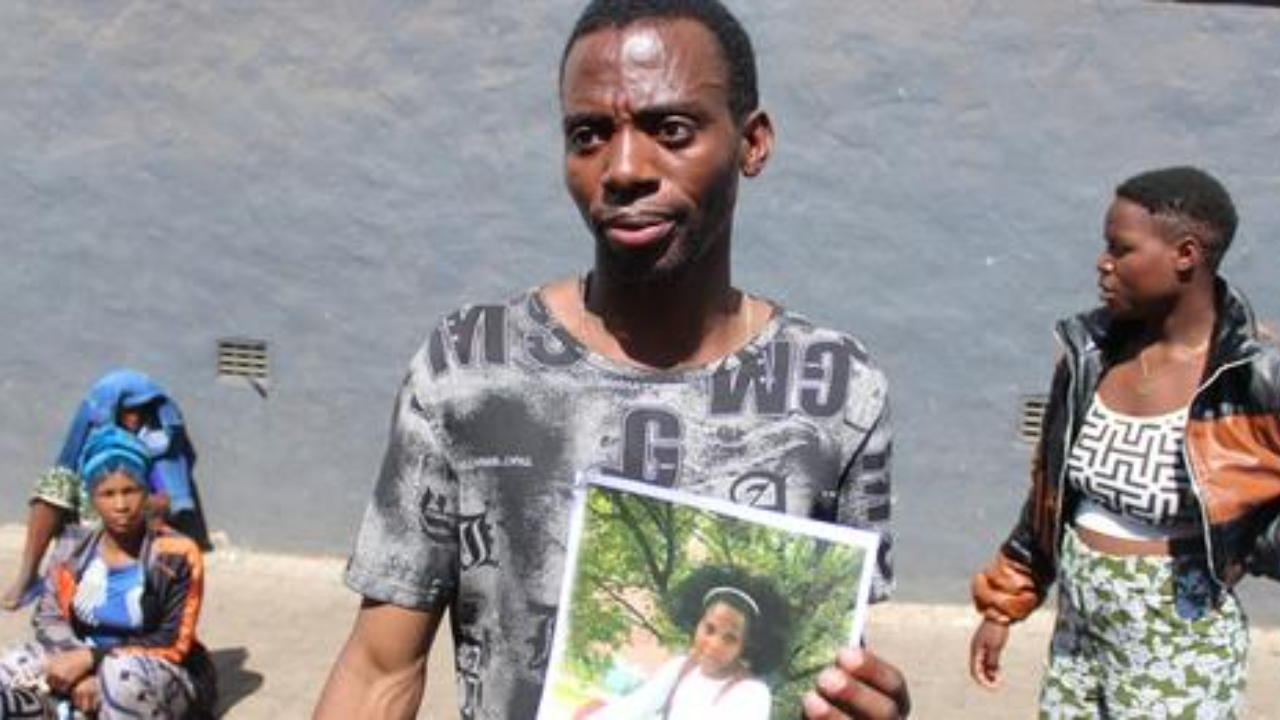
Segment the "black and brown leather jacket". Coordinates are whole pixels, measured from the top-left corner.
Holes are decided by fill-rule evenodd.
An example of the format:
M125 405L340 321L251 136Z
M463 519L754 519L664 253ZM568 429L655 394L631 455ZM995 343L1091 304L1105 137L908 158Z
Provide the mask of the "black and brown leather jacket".
M1222 587L1248 572L1280 579L1280 368L1280 352L1273 340L1260 337L1246 299L1222 281L1217 282L1217 319L1204 378L1190 402L1183 457L1201 512L1204 542L1212 575ZM976 607L987 619L1007 623L1024 619L1043 601L1056 576L1058 552L1064 520L1072 517L1078 498L1066 479L1066 461L1101 378L1128 329L1101 309L1059 322L1056 333L1065 353L1055 371L1039 444L1034 455L1031 490L1015 527L991 564L974 577L972 591Z

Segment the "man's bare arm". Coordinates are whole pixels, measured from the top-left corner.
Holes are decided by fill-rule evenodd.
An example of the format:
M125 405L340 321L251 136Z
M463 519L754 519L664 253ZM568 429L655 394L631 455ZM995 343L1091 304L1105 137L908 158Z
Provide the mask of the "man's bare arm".
M314 720L345 720L351 718L386 720L416 717L425 686L427 658L441 617L437 613L407 609L366 599L360 608L351 634L339 655L322 692L313 716Z

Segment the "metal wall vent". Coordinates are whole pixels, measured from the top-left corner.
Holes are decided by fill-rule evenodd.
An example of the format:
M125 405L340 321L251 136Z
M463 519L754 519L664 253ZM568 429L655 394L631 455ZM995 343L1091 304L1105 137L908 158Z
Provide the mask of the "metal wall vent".
M244 379L262 396L266 396L266 385L269 379L269 359L266 341L243 338L230 338L217 341L216 372L219 379L237 380Z
M1047 395L1039 394L1037 395L1025 395L1020 400L1018 431L1018 439L1025 443L1032 444L1038 443L1041 437L1042 425L1046 410L1048 401Z

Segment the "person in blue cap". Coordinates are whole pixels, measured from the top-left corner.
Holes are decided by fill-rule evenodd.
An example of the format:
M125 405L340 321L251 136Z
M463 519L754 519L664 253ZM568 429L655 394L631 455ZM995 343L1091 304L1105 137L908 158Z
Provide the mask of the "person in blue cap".
M160 385L144 373L122 367L106 373L95 382L79 406L52 467L37 480L30 502L26 539L17 577L0 597L0 608L14 610L31 602L39 595L39 565L52 540L69 524L97 520L94 510L76 470L88 436L99 427L116 426L134 434L146 447L152 461L148 479L151 517L167 521L208 549L207 533L192 476L196 455L179 408Z

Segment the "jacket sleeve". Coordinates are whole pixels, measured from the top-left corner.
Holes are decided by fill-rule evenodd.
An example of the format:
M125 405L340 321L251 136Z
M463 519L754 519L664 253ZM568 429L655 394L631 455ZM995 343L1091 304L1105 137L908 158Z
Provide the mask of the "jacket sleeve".
M32 616L32 623L37 642L47 650L59 652L86 646L84 641L78 637L71 622L71 605L75 591L76 584L70 568L73 561L73 548L77 543L70 533L59 540L48 563L49 567L44 580L45 585Z
M1055 573L1053 556L1058 512L1056 494L1047 474L1046 451L1052 428L1060 425L1061 400L1067 392L1067 374L1065 364L1059 360L1052 383L1049 406L1042 422L1041 437L1033 454L1030 489L1014 527L992 561L972 579L971 590L975 609L987 619L1007 625L1026 618L1043 602L1053 582Z
M1256 540L1252 551L1246 561L1246 568L1249 573L1280 580L1280 515L1273 515L1270 520L1264 525Z
M166 535L155 538L152 562L156 565L150 571L164 577L163 581L156 583L158 594L159 622L148 632L132 637L127 644L116 649L114 653L156 656L177 663L182 663L196 645L196 627L202 603L203 589L203 556L194 542L181 535Z

